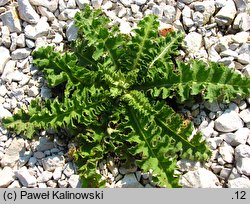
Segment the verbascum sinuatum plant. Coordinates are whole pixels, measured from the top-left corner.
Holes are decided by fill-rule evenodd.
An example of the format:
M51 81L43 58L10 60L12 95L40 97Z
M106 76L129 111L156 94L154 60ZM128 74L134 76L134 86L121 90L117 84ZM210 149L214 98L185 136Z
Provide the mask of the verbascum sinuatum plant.
M51 128L55 130L59 128L67 128L75 137L77 147L74 157L84 187L104 187L104 182L96 170L99 161L110 153L114 153L123 159L133 157L140 169L144 172L152 172L153 180L159 187L179 187L179 176L175 174L177 160L181 158L203 161L209 159L211 153L200 133L192 134L193 130L192 123L186 123L182 117L176 113L168 102L170 98L182 103L199 94L206 100L211 102L218 99L228 102L238 96L244 97L250 94L250 79L239 74L221 64L193 60L188 63L176 60L184 35L180 32L170 32L164 37L158 34L159 23L154 14L144 17L130 35L121 34L116 26L110 28L108 18L99 10L93 10L87 5L84 10L75 15L75 25L78 29L78 36L69 49L64 53L55 52L52 46L40 48L33 52L33 64L42 71L50 88L61 87L63 91L60 96L50 99L32 101L27 111L21 110L12 117L3 119L4 127L30 138L39 130Z

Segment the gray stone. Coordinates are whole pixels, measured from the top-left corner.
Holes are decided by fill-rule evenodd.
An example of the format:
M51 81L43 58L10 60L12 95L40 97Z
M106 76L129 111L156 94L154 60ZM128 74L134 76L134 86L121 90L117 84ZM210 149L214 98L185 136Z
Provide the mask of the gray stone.
M47 98L51 98L52 96L51 90L49 88L42 86L41 89L41 93L40 94L42 98L46 99Z
M21 139L14 138L10 145L6 150L4 155L1 161L1 165L3 166L7 166L14 167L18 161L19 160L19 156L23 154L25 152L24 141L25 140ZM1 111L0 109L1 114L3 113L2 109Z
M76 8L76 4L75 0L69 0L67 3L67 8L74 8L72 9Z
M146 0L134 0L135 3L139 6L140 6L146 3L148 1Z
M37 185L36 178L30 174L26 167L25 166L23 167L17 171L16 172L16 176L21 183L24 187L35 187Z
M177 166L179 170L184 172L185 171L193 171L199 169L201 167L201 163L199 162L186 159L182 159L177 162Z
M163 7L163 14L165 18L164 19L165 22L168 23L172 23L175 19L176 15L176 11L175 7L170 5L167 5Z
M18 163L18 166L21 167L25 165L26 165L26 164L29 160L32 154L30 151L26 151L23 155L20 155Z
M28 57L30 55L31 51L29 48L19 48L17 49L11 53L11 56L12 60L19 60L24 59Z
M38 6L37 10L38 8L38 10L41 15L47 17L48 21L52 21L56 18L53 13L48 10L49 9L42 6Z
M245 123L249 123L250 121L250 108L244 110L242 110L239 115L241 118Z
M126 7L130 7L130 6L133 2L133 0L120 0L121 3Z
M45 157L45 154L42 152L39 151L34 153L34 157L38 159L41 159Z
M233 0L230 0L226 1L226 2L225 6L221 8L219 12L216 14L215 19L218 25L230 25L232 22L235 16L237 11L236 12L236 8Z
M0 96L4 97L8 91L4 85L1 85L0 88Z
M47 18L45 17L41 17L41 18L36 25L32 26L34 25L27 25L24 30L25 34L26 37L31 39L35 40L40 37L47 36L49 32L50 27L47 21Z
M219 181L215 174L214 174L210 171L207 170L203 168L199 168L199 169L194 171L190 171L183 175L180 180L181 185L185 188L187 187L190 188L217 188L219 183Z
M14 180L8 187L9 188L21 188L21 185L19 181L18 180Z
M73 20L69 25L66 31L66 34L68 41L73 41L77 38L77 34L78 30L75 26Z
M205 101L204 104L205 108L212 112L216 112L220 110L220 109L219 105L217 101L211 102L211 103L207 101Z
M90 0L76 0L76 3L80 9L83 9L85 4L90 4Z
M234 159L233 153L234 155L234 151L233 147L232 147L225 142L222 142L221 146L219 148L219 152L223 160L228 163L232 163Z
M49 181L52 177L53 173L48 171L43 171L39 176L37 179L37 182L41 182L41 183Z
M250 62L250 55L248 53L244 53L239 55L238 54L237 61L240 62L242 64L249 64Z
M209 146L212 150L216 150L217 148L222 142L223 141L222 138L214 137L216 138L209 138L206 140Z
M0 116L0 120L4 119L2 118L11 117L12 116L11 112L10 112L5 108L1 105L3 104L0 104L0 114L1 112Z
M215 120L215 129L222 132L231 132L239 129L243 127L244 125L243 121L241 119L238 114L234 111L228 110L227 109L224 113Z
M57 181L51 180L50 180L46 183L48 187L52 188L56 188L57 186Z
M3 72L6 64L10 58L10 53L8 49L2 46L0 46L0 54L1 58L0 63L0 74Z
M250 129L244 127L239 129L234 133L235 137L233 141L232 140L232 145L235 146L239 145L240 144L245 144L247 140L247 139L250 135Z
M1 14L0 18L3 22L3 24L9 28L10 32L13 32L20 33L22 29L21 30L21 25L20 21L18 17L18 15L14 7L11 7L11 9L2 14Z
M36 157L30 157L29 161L28 162L28 166L33 167L34 167L37 162L37 161Z
M235 19L233 24L233 28L235 29L239 29L243 31L248 31L250 28L250 18L249 14L245 13L239 13Z
M38 6L42 6L48 8L51 12L55 12L58 7L58 4L59 0L29 0L32 5Z
M247 176L249 176L250 174L250 158L238 158L236 163L236 167L239 173L243 174Z
M39 88L36 86L32 86L28 91L28 96L32 97L36 97L39 93Z
M249 1L245 0L234 0L236 7L238 12L242 12L247 11L245 10L250 7L247 7L250 5L247 5L247 1L249 4Z
M104 0L91 0L91 1L93 8L97 9L100 8L101 8L102 2Z
M53 173L53 179L55 180L59 180L61 178L62 174L62 169L64 168L60 167L56 167Z
M188 28L192 27L194 24L194 22L191 18L183 17L183 25L184 25Z
M65 180L58 180L58 184L59 188L67 188L68 186L68 182Z
M19 15L21 19L28 22L29 23L34 24L38 23L40 17L39 16L33 8L30 3L29 0L17 0L18 4Z
M231 180L228 181L228 187L231 188L250 188L250 181L249 179L244 177L239 177L241 178L238 178Z
M11 44L10 33L9 28L7 26L3 26L1 27L2 29L2 43L5 47L9 48Z
M119 180L115 185L115 188L143 188L143 185L139 183L134 173L129 173L131 174L126 174L123 179Z
M185 45L188 51L192 53L192 52L196 52L199 51L202 46L202 35L198 33L194 32L190 32L189 34L188 32L188 36L187 34L184 40Z
M68 180L69 186L72 188L81 188L82 185L80 180L80 176L78 175L71 175L69 179Z
M54 156L50 156L43 159L42 160L42 164L44 169L48 171L53 171L58 167L63 167L65 163L65 160L63 156L60 156L56 155Z
M131 27L129 23L129 22L122 20L120 23L120 24L119 28L121 33L125 34L129 34L131 31Z
M75 167L73 163L71 162L67 163L66 163L63 169L63 173L68 177L69 177L75 173Z
M80 9L67 9L63 10L57 18L62 21L64 21L68 20L73 19L75 15L79 10Z
M245 144L242 144L238 145L235 149L235 157L236 159L241 158L250 158L250 146Z
M9 167L5 167L1 170L0 168L0 188L5 188L9 186L15 179L15 174L14 174L12 169Z
M249 35L249 33L247 32L242 32L244 31L240 32L239 32L232 36L232 40L236 43L243 44L241 43L246 43L248 39Z
M11 0L0 0L0 6L3 6L9 2Z
M195 2L191 5L193 5L195 10L201 12L202 12L204 19L203 25L204 24L205 24L209 21L211 16L214 14L215 10L215 6L214 1L203 1L201 2Z
M230 57L230 56L234 57L235 60L238 56L238 53L235 51L233 51L229 49L228 49L226 50L225 50L220 53L221 57Z

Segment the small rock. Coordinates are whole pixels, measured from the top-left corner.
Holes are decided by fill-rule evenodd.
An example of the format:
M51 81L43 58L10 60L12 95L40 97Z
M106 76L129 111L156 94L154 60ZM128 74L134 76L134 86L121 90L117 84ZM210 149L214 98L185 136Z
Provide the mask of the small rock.
M236 163L236 167L239 173L243 174L247 176L249 176L250 174L250 158L238 158Z
M76 3L80 9L83 9L85 4L90 4L90 0L76 0Z
M103 0L91 0L91 1L93 8L98 9L101 7L102 3Z
M62 174L62 169L64 168L60 167L56 167L53 173L53 179L55 180L59 180L61 178Z
M66 34L68 41L73 41L77 38L77 34L78 30L75 26L73 20L69 25L66 31Z
M228 163L232 163L234 159L233 154L234 154L234 150L233 147L232 147L225 142L222 142L221 146L219 148L219 152L222 157L223 160Z
M29 161L28 162L28 166L33 167L34 167L37 162L37 161L36 157L30 157Z
M146 3L148 1L146 0L134 0L135 3L139 6L140 6Z
M28 91L28 96L32 97L36 97L39 93L39 88L36 86L32 86Z
M42 164L44 169L48 171L53 171L58 167L63 167L65 163L65 160L63 156L59 156L55 155L56 156L50 156L43 159L42 160Z
M126 7L130 7L130 6L133 2L133 0L120 0L121 3Z
M27 25L24 30L25 34L25 35L27 38L35 40L40 37L47 36L49 32L50 27L47 21L47 18L45 17L41 17L41 18L35 26L31 25Z
M16 176L24 187L35 187L37 185L36 178L34 176L30 175L30 174L26 167L25 166L23 167L17 171L16 172Z
M214 174L210 171L207 170L203 168L199 168L198 170L188 172L182 176L180 181L181 185L183 185L184 189L185 187L194 188L218 188L219 181L215 174Z
M39 151L34 153L34 157L38 159L41 159L45 157L45 154L42 152Z
M231 57L229 56L234 57L235 60L238 56L238 53L235 51L233 51L229 49L226 50L220 53L221 57Z
M37 179L37 182L41 182L41 183L49 181L52 177L52 172L47 171L43 171L39 176Z
M199 51L202 46L202 35L198 33L194 32L190 32L185 38L184 41L188 51L191 52L195 52Z
M68 182L65 180L58 180L58 184L59 188L67 188L68 186Z
M247 6L247 1L245 0L234 0L236 7L238 12L242 12L246 11L248 5L249 6L248 4Z
M247 140L247 139L250 135L250 129L246 128L243 128L245 127L239 129L234 133L235 135L235 137L233 141L232 142L233 146L236 146L240 144L245 144Z
M121 33L125 34L129 34L131 32L131 28L129 22L125 21L121 21L120 23L120 27L119 28Z
M42 6L38 6L37 8L41 15L47 17L48 21L52 21L56 18L53 13L48 10L49 9Z
M71 175L68 181L69 184L71 188L81 188L82 184L81 185L80 176L78 175Z
M126 174L123 179L119 180L115 185L115 188L143 188L143 185L138 182L135 175L133 174L135 173L129 173L131 174Z
M185 171L193 171L199 169L201 167L201 163L199 162L194 161L186 159L182 159L177 162L177 166L179 170L184 172Z
M249 64L250 62L250 55L246 53L244 53L239 55L238 54L237 60L239 63L244 64Z
M236 43L243 44L241 43L246 43L248 39L249 35L249 33L247 32L238 32L240 33L236 33L236 34L232 36L232 40Z
M1 170L0 171L0 188L5 188L9 186L15 179L15 175L10 167L5 167Z
M0 46L0 54L1 58L0 63L0 74L3 72L6 64L10 58L10 53L8 49L2 46Z
M69 177L75 173L75 168L73 163L71 162L67 163L66 163L63 169L63 173L68 177Z
M41 0L43 1L39 0L29 0L32 5L39 6L43 6L47 8L52 12L55 12L58 7L58 2L60 1L56 0Z
M241 158L250 158L250 147L249 145L242 144L238 145L235 149L235 157L236 159Z
M12 60L19 60L24 59L28 57L30 55L31 51L29 48L20 48L16 49L16 50L12 52L11 56Z
M0 6L3 6L9 2L11 0L0 0Z
M9 188L21 188L21 185L19 181L18 180L14 180L8 187Z
M165 18L164 19L165 23L173 23L173 22L175 19L176 15L176 11L175 7L170 5L167 5L163 7L163 14Z
M195 2L191 5L193 5L195 10L201 12L202 12L202 14L204 18L203 24L207 24L205 23L209 22L211 16L214 14L215 10L215 6L214 1L204 1L200 2Z
M17 46L22 48L25 47L25 36L22 32L17 38L16 45L17 43Z
M250 121L250 108L247 109L243 110L242 110L239 115L240 115L241 119L246 123L249 123Z
M10 31L10 32L14 32L19 33L22 31L20 20L19 21L18 15L15 8L13 7L11 7L11 9L2 14L1 15L0 17L4 25L8 27Z
M221 8L219 12L215 15L215 19L218 25L222 26L223 25L230 25L232 22L235 16L237 11L236 12L236 8L233 0L230 0L226 1L226 2L225 6Z
M241 120L239 116L235 111L227 110L224 113L215 120L215 129L222 132L231 132L239 129L243 127L244 125L243 121Z
M38 23L40 17L39 16L33 8L30 3L29 0L17 0L18 4L18 8L20 17L21 19L28 22L29 23L34 24Z
M23 153L25 152L24 141L25 140L21 139L14 138L10 145L6 150L4 155L1 161L1 164L3 167L6 166L14 167L18 161L19 160L19 156L24 154ZM2 116L3 110L0 109L1 114Z
M21 167L25 165L29 160L31 156L32 153L30 151L26 151L23 155L20 155L19 160L19 167Z
M238 178L231 180L228 181L228 187L231 188L250 188L250 181L249 179L244 177L239 177L241 178Z
M50 180L46 183L48 187L55 188L57 187L57 181L51 180Z
M249 14L245 13L239 13L235 19L234 21L233 28L234 29L239 29L243 31L248 31L250 28L250 18Z

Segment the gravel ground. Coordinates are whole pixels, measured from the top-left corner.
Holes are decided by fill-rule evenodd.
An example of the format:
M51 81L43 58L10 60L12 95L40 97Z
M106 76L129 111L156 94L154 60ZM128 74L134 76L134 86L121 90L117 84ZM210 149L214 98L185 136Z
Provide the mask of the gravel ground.
M135 27L138 21L146 15L153 13L159 17L161 24L161 28L171 28L185 32L185 45L181 51L180 57L184 60L197 59L209 60L222 63L244 75L250 76L250 0L208 0L204 1L186 0L95 0L0 0L0 122L3 117L10 116L19 109L27 107L30 101L38 97L43 98L50 98L52 94L41 74L32 64L31 51L45 45L55 45L57 50L63 50L67 43L75 39L77 32L72 22L75 13L84 8L84 4L88 3L94 8L101 8L112 20L112 25L119 25L121 32L128 33ZM213 152L211 160L204 164L187 160L179 160L177 172L182 176L180 182L185 187L198 188L250 188L250 97L244 100L235 100L228 104L200 102L196 104L188 104L179 107L179 112L193 121L196 131L201 131ZM62 141L51 131L41 131L40 136L30 141L16 135L10 134L0 125L0 187L12 188L17 187L45 188L49 187L72 188L80 187L80 182L76 167L68 153L71 146L67 141ZM151 182L151 173L142 172L132 163L130 167L126 167L111 156L100 162L98 170L108 182L107 187L115 188L126 187L152 187L156 186Z

